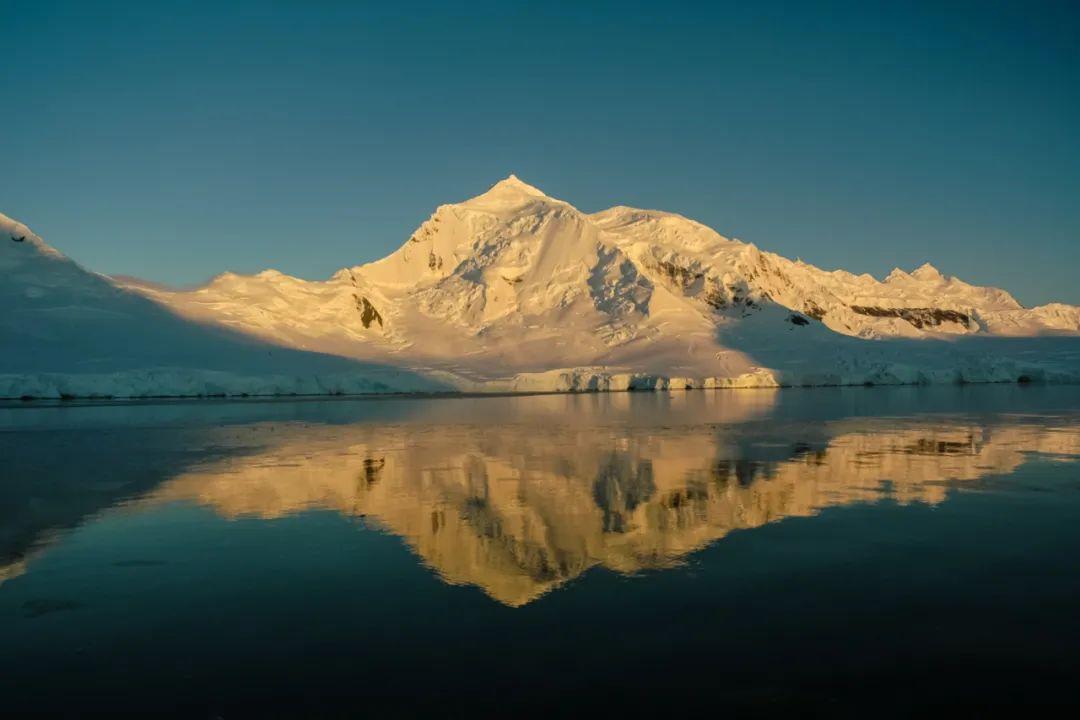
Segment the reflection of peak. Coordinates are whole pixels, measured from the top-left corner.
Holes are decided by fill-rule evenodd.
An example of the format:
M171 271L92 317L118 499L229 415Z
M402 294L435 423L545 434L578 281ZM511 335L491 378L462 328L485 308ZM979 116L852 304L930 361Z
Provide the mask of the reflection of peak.
M588 429L515 424L442 438L409 426L355 426L329 436L320 428L294 428L263 456L233 458L177 477L152 495L151 502L195 500L227 516L279 517L320 507L366 517L406 540L416 554L448 583L475 585L504 604L519 607L597 565L628 573L670 566L688 554L738 529L752 528L793 516L812 516L827 507L890 498L900 503L944 501L950 482L968 481L1017 468L1031 451L1080 457L1080 426L893 420L835 424L814 430L806 439L773 436L768 429L717 435L715 429L669 431L623 428L616 438Z

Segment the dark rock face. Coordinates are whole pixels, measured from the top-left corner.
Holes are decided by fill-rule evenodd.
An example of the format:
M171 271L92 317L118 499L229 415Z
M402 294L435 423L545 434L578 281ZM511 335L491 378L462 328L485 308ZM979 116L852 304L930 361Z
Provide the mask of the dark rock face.
M760 296L754 294L750 287L744 282L733 284L724 285L721 280L715 277L709 277L705 279L703 292L701 296L705 303L716 310L720 310L740 308L752 310L760 307L759 302L770 299L769 293L761 293Z
M958 323L968 328L971 324L972 320L970 316L959 311L936 308L888 308L852 305L851 310L862 315L885 318L890 317L903 319L917 328L936 327L946 322Z
M356 302L357 309L361 314L361 322L365 328L369 328L373 322L378 322L379 326L383 328L383 319L379 313L366 297L361 297L354 294L354 299Z
M809 317L820 321L825 316L826 312L825 310L812 301L807 301L803 309L803 313Z
M658 264L658 269L678 286L685 288L692 284L694 281L702 279L704 275L703 273L686 268L667 261L660 261Z
M713 308L719 310L725 309L728 304L727 296L722 287L717 284L710 283L704 295L704 301Z
M809 325L810 321L807 318L793 312L787 319L788 322L798 326L804 326Z

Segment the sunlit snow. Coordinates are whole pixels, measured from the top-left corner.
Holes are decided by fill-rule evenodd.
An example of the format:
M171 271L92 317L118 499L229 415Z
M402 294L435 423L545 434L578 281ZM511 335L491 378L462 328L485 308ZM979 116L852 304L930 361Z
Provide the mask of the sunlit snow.
M626 390L813 385L1080 380L1080 308L1056 303L1026 310L1005 290L974 286L925 265L909 273L896 269L884 281L839 270L831 272L760 250L676 214L622 207L587 215L511 175L477 198L439 207L394 253L374 263L341 269L326 281L307 281L270 270L249 277L224 272L204 287L183 291L90 273L51 248L25 226L0 214L0 397L331 394L380 392Z

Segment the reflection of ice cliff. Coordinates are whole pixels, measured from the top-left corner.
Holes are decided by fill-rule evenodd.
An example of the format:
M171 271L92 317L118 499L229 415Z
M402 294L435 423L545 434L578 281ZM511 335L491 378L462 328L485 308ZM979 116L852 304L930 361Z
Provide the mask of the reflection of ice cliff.
M1068 457L1080 456L1080 425L1019 417L980 422L964 419L839 421L822 425L817 438L796 437L781 425L761 423L696 431L617 427L584 429L530 424L479 428L414 425L293 428L271 448L254 456L227 458L178 476L147 498L150 503L187 499L210 506L226 517L273 518L312 509L326 509L366 519L403 538L423 560L450 584L475 584L504 604L521 605L598 564L624 573L667 566L733 530L760 526L786 517L812 515L826 507L891 498L900 503L943 501L950 484L1013 471L1033 452ZM234 432L222 442L250 443L251 426Z

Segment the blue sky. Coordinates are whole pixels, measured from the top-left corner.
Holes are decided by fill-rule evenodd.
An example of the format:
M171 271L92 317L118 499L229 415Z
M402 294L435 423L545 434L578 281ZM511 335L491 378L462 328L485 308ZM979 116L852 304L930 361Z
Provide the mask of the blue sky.
M0 69L4 113L0 114L0 210L29 224L51 243L92 269L179 284L197 283L226 268L247 273L270 267L307 278L324 278L340 267L378 258L398 246L437 205L473 196L510 172L588 212L620 204L674 210L767 249L820 265L881 274L932 260L943 272L1011 289L1023 303L1080 300L1080 2L576 3L332 3L96 3L0 0L6 51Z

